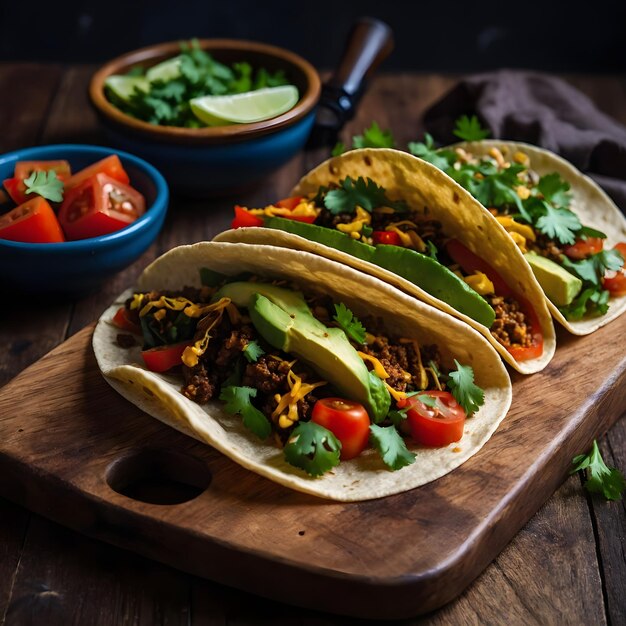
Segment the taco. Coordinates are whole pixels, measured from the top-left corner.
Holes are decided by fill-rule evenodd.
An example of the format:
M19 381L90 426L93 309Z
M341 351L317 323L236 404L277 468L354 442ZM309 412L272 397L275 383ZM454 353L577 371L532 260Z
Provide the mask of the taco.
M479 199L514 240L531 266L548 299L552 316L572 333L579 335L589 334L622 314L626 309L626 273L623 266L626 253L626 218L602 189L593 181L556 154L527 144L493 140L486 140L455 145L436 151L437 162L442 169Z
M543 369L553 356L555 348L554 327L540 287L519 249L490 213L464 189L433 165L403 152L389 149L363 149L349 152L325 162L303 177L291 193L292 197L263 209L235 208L234 230L219 234L215 240L280 245L314 252L373 275L434 306L461 319L483 334L509 364L522 373L529 374Z
M344 501L366 500L409 490L446 474L477 452L490 437L510 407L512 389L508 374L494 349L482 336L457 320L406 295L379 280L316 255L278 247L222 243L200 243L171 250L145 269L134 290L128 290L103 314L94 331L93 345L97 361L108 382L122 395L161 421L210 445L248 469L288 487L325 498Z

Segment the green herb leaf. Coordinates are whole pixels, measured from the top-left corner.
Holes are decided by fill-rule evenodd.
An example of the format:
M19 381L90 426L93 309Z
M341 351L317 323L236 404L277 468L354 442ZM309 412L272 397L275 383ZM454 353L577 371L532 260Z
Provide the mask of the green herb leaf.
M404 441L394 426L383 427L372 424L370 426L370 441L373 447L377 450L386 466L390 469L395 471L411 464L415 461L416 455L408 450Z
M621 494L626 488L626 481L622 473L617 468L609 468L605 463L601 455L596 441L594 440L591 452L587 455L579 455L573 458L572 463L576 466L570 471L570 475L578 471L583 471L586 479L584 485L587 490L592 493L600 493L608 500L621 500Z
M490 131L487 129L482 127L476 115L472 115L471 117L464 115L456 120L456 126L453 132L454 135L468 142L477 141L484 139L490 135Z
M253 340L248 343L244 349L243 353L248 362L256 362L260 356L266 353L260 346L256 340Z
M333 148L331 152L331 156L335 157L340 155L344 153L346 151L346 147L344 143L342 142L337 142Z
M379 186L370 178L365 179L360 176L357 180L347 177L339 182L340 188L327 191L323 198L324 204L329 211L335 215L343 213L354 213L357 206L371 212L375 207L388 206L399 212L407 211L406 203L402 202L395 202L388 199L384 188Z
M431 257L432 259L437 260L437 256L438 252L437 248L433 242L431 240L427 240L426 243L427 248L426 252L427 256Z
M424 142L410 142L408 145L408 151L412 154L430 163L440 169L445 171L454 163L456 156L454 152L449 150L437 150L434 146L434 142L433 138L429 133L425 133L424 138Z
M360 321L345 304L340 303L338 304L334 304L335 311L335 315L333 318L338 324L341 329L345 332L347 336L359 344L364 344L366 339L366 330Z
M573 261L564 256L561 259L563 267L588 283L597 287L601 286L602 280L606 271L618 271L624 264L624 259L617 249L607 249L591 255L585 259L577 261Z
M303 422L295 428L283 450L286 461L292 465L302 469L312 476L320 476L339 464L340 458L341 444L332 432L313 422Z
M472 367L461 365L455 358L454 362L457 370L449 373L448 387L456 400L463 408L468 416L477 411L484 403L484 391L474 383L474 373Z
M607 235L601 231L587 226L583 226L577 233L577 237L585 239L588 238L597 238L606 239Z
M353 148L393 148L395 145L395 141L392 134L389 130L383 131L374 120L371 125L363 131L362 135L353 136Z
M544 201L545 213L537 219L535 225L538 230L553 239L557 239L561 244L573 244L576 238L575 233L580 230L582 226L577 215L572 212L568 209L559 207L555 208Z
M232 415L239 414L243 417L243 425L260 438L265 440L271 433L271 426L269 421L266 416L251 403L251 398L256 397L257 393L257 389L245 386L241 387L233 386L222 387L219 399L225 403L224 407L225 411Z
M436 398L427 394L418 394L417 396L417 400L421 402L426 406L432 408L436 407L437 403L437 402Z
M566 181L562 179L558 173L551 173L541 177L537 185L537 190L543 195L544 199L554 206L567 208L571 202L570 185Z
M48 171L33 171L29 177L24 180L27 194L34 193L54 202L61 202L63 198L64 185L53 169Z

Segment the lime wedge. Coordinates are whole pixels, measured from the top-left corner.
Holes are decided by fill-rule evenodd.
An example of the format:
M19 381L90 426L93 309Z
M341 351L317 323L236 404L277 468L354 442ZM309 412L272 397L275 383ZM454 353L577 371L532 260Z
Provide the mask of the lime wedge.
M179 77L181 73L180 67L181 63L181 57L177 56L160 63L147 70L146 74L146 78L149 82L162 81L169 81Z
M261 121L278 116L292 108L298 102L298 89L292 85L284 85L277 87L265 88L239 94L215 96L205 96L192 99L190 105L193 112L199 120L211 126L235 123L247 123Z
M116 96L124 102L128 102L136 89L146 92L149 90L149 82L143 77L120 75L111 75L105 79L105 86Z

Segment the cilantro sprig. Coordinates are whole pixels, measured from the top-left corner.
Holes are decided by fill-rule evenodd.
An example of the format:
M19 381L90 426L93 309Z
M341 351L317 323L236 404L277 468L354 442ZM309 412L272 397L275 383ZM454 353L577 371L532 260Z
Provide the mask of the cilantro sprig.
M370 444L377 450L386 466L390 469L395 471L411 464L415 461L416 455L408 450L404 441L397 431L395 425L385 427L372 424L370 426Z
M251 363L257 361L259 357L266 353L260 346L256 340L253 340L248 343L243 350L243 353L247 361Z
M63 198L64 185L53 169L48 171L33 171L29 177L24 180L27 194L34 193L54 202L61 202Z
M349 176L339 182L339 189L322 190L324 206L334 215L345 213L355 213L357 205L369 212L378 207L387 206L392 208L399 212L407 211L406 203L390 200L387 196L384 188L376 184L372 179L360 177L355 180Z
M462 365L455 358L454 362L457 369L450 372L447 384L452 394L456 400L462 407L468 416L477 411L484 403L484 391L474 383L474 376L473 367Z
M359 344L364 344L366 340L366 329L360 321L346 305L342 303L334 304L335 312L333 318L350 339L352 339Z
M356 135L352 137L352 149L367 148L391 148L395 147L395 140L390 130L382 130L377 122L373 121L371 125L365 129L361 135ZM337 156L345 152L347 148L343 142L337 142L332 151L332 156Z
M314 422L303 422L295 428L283 450L285 458L291 465L302 469L312 476L320 476L339 464L340 458L341 444L332 432Z
M467 115L463 115L458 119L456 121L456 125L453 134L463 140L469 142L482 140L486 138L491 134L489 130L482 127L476 115L469 117Z
M219 399L224 402L224 410L232 415L241 414L244 426L261 439L267 438L271 433L271 426L269 421L265 415L251 403L251 399L257 396L257 389L245 386L226 386L222 388Z
M621 495L626 487L626 481L623 475L618 469L608 467L603 460L596 441L594 440L591 451L587 455L583 454L577 456L573 458L572 462L575 466L569 474L573 474L578 471L582 471L586 479L584 485L587 490L592 493L600 493L608 500L621 500Z

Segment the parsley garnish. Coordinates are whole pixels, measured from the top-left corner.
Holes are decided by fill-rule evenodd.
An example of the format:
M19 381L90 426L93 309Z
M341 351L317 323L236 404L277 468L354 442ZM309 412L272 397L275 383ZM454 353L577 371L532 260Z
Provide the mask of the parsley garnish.
M388 206L398 211L406 211L406 206L404 202L395 202L388 199L384 188L379 186L370 178L365 179L360 176L357 180L347 177L339 182L339 188L326 191L323 200L325 207L334 215L345 213L354 213L357 206L371 212L374 208Z
M484 391L474 383L474 373L472 367L461 365L455 358L454 362L457 370L449 373L448 387L456 400L462 407L468 416L477 411L480 406L484 404Z
M390 130L383 131L374 120L371 125L363 131L362 135L353 136L352 142L353 148L357 149L362 148L393 148L395 145L395 140Z
M477 117L473 115L470 117L464 115L456 120L456 126L453 132L453 134L461 139L469 142L474 141L479 141L486 138L490 135L490 131L482 127Z
M570 471L570 475L578 471L583 471L586 479L584 485L587 490L592 493L602 493L607 500L620 500L622 491L626 488L626 481L622 473L617 468L609 468L605 463L601 455L596 441L594 440L591 452L587 455L582 454L573 458L572 463L576 466Z
M291 465L302 469L312 476L320 476L340 463L341 444L332 432L313 422L303 422L295 428L283 450L285 458Z
M416 455L408 450L404 441L394 426L383 427L372 424L370 426L370 441L372 445L379 453L383 461L388 468L395 471L413 463Z
M256 340L254 340L249 342L243 350L243 354L249 363L256 362L261 355L265 354L265 352L260 346Z
M359 344L364 344L366 339L366 329L360 321L345 304L341 303L337 304L334 304L335 314L333 318L348 337L352 339Z
M33 171L29 177L24 180L27 194L34 193L54 202L61 202L63 198L64 185L53 169L48 171Z
M271 426L269 421L265 415L258 409L252 405L251 398L256 397L257 393L257 389L250 387L227 386L222 388L219 398L225 403L224 408L231 415L239 414L243 417L243 425L260 438L265 440L271 433Z

